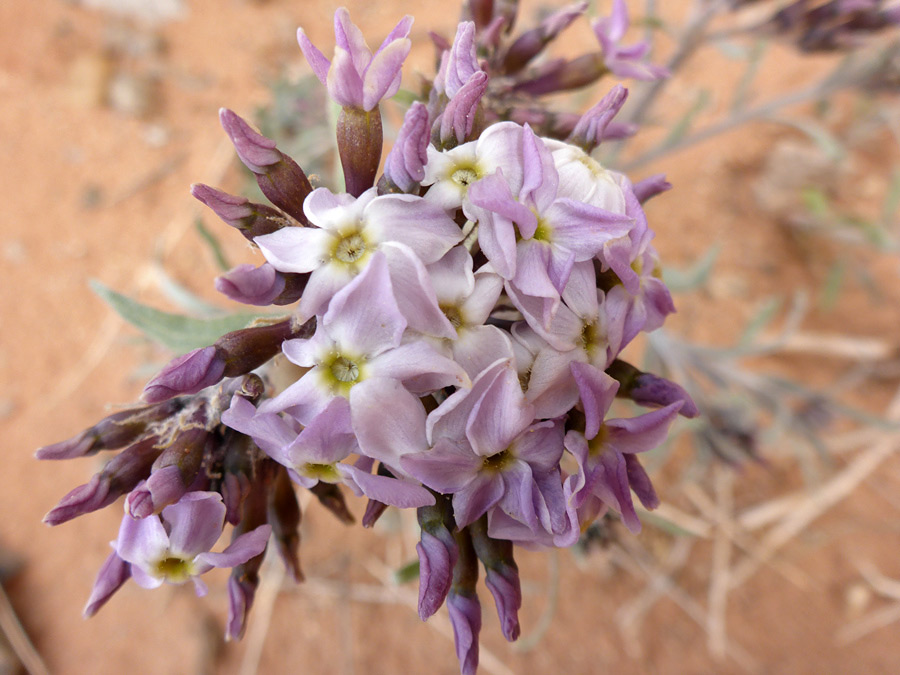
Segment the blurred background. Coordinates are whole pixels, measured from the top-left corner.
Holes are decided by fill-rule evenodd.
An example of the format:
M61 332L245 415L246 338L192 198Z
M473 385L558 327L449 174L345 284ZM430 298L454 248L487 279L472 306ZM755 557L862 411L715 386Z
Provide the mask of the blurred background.
M519 554L525 595L519 644L504 643L488 594L484 592L481 673L897 672L900 668L900 464L899 460L900 292L897 244L900 191L900 99L885 80L881 92L849 87L818 103L755 107L805 89L843 62L845 52L801 53L787 41L741 36L733 27L755 23L752 15L713 26L723 39L688 58L627 147L609 149L609 157L635 180L663 171L675 188L646 205L678 311L653 339L629 347L629 360L660 369L690 388L705 412L648 460L663 504L636 538L610 519L574 551ZM213 288L220 253L233 265L262 258L189 195L190 183L201 182L239 193L249 185L216 116L223 105L256 122L326 185L330 178L320 96L295 41L298 25L329 54L334 10L343 3L374 47L406 12L416 17L403 87L418 92L417 72L434 73L432 30L452 39L459 9L445 0L358 2L354 0L8 0L0 5L0 145L3 215L0 377L0 424L7 481L0 490L1 672L76 673L455 673L457 668L450 625L443 610L424 625L416 616L416 583L397 584L394 572L415 558L415 514L388 513L372 531L345 527L313 503L304 514L301 558L307 581L299 587L285 581L280 560L267 560L247 636L238 644L224 644L225 576L211 577L209 597L198 600L189 586L149 592L129 583L89 622L80 613L121 519L116 506L49 530L40 519L63 495L98 469L100 458L38 464L34 449L73 435L139 394L143 384L171 355L143 339L88 288L91 279L161 309L184 312L194 296L234 310ZM628 2L636 20L654 8L659 18L632 27L655 37L654 61L664 64L676 49L679 28L693 17L691 1ZM596 44L586 21L569 29L563 46L571 56ZM562 2L522 2L519 26L528 26ZM615 84L612 79L561 103L587 108ZM403 116L398 106L385 112L388 139ZM716 124L728 131L705 140L693 133ZM588 14L608 13L610 3L600 0ZM219 239L221 251L209 246L206 231Z

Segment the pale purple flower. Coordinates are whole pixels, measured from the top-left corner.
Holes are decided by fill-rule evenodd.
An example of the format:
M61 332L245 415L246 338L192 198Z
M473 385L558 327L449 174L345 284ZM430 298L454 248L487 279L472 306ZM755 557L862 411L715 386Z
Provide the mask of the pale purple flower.
M632 223L631 216L609 211L559 194L560 179L550 149L526 126L523 133L522 152L523 182L518 194L511 192L501 173L486 177L469 190L469 197L473 205L483 210L479 223L479 244L498 274L509 280L518 294L544 299L544 323L548 322L559 303L560 294L565 287L574 264L591 260L608 241L627 234Z
M428 161L425 168L425 177L421 184L430 187L425 196L426 200L449 211L454 211L459 208L471 219L478 219L472 210L467 195L470 186L485 177L493 174L500 169L511 190L517 192L521 188L522 174L522 126L512 122L502 122L490 126L477 139L442 153L432 146L427 147Z
M661 327L667 315L676 310L669 290L661 278L658 254L651 244L654 233L649 227L643 210L627 179L621 176L626 204L626 213L634 219L635 225L627 236L607 242L598 255L603 271L611 269L621 282L629 296L630 308L626 319L621 347L625 346L641 331L651 331Z
M503 360L485 370L474 382L471 390L460 390L446 399L428 418L427 429L432 448L422 453L405 455L400 461L404 469L437 492L451 494L455 520L458 527L465 527L496 506L535 530L543 528L556 533L566 528L564 513L550 508L550 504L564 507L562 500L543 494L545 489L561 491L558 468L562 450L562 424L559 419L534 423L534 409L525 399L510 360Z
M440 208L417 196L400 194L378 196L375 188L369 189L357 198L345 193L334 194L325 188L318 188L307 199L303 207L313 227L283 229L255 240L270 264L277 270L287 273L311 273L297 310L301 321L323 312L332 296L364 269L376 251L386 242L401 242L410 248L425 265L436 261L463 237L460 228Z
M626 526L633 532L640 531L640 524L635 511L631 495L632 488L647 509L655 508L659 502L649 478L635 455L655 448L665 440L669 427L683 405L681 401L634 418L605 419L618 387L618 383L600 370L588 366L582 370L579 384L588 421L585 433L571 431L566 434L565 446L578 462L578 472L567 479L567 491L575 505L579 506L592 494L620 514Z
M161 517L153 516L141 519L135 519L126 514L123 519L115 545L117 556L131 565L131 573L136 583L144 588L156 588L165 583L180 584L192 580L198 595L204 595L207 589L200 576L214 567L233 567L258 555L265 549L271 530L270 526L263 525L238 537L221 553L210 552L223 531L225 508L220 494L213 492L190 492L177 503L163 509Z
M290 361L310 370L296 382L276 397L265 402L263 408L265 412L287 411L304 424L309 424L336 395L348 398L354 385L371 377L391 378L402 382L414 391L429 391L446 386L467 384L468 379L460 366L440 355L429 345L420 340L402 341L407 322L395 300L384 252L375 251L365 270L334 295L312 338L285 341L283 351ZM382 403L390 407L390 400Z
M370 50L359 28L351 22L346 8L339 8L334 15L335 45L334 56L330 61L310 41L302 28L298 28L298 42L314 73L327 88L330 98L343 107L354 108L370 111L376 108L381 100L392 97L400 87L402 65L412 46L408 36L413 20L409 15L401 19L374 54Z
M239 396L235 396L230 409L223 414L222 421L229 426L252 437L262 450L286 468L293 481L311 490L318 482L345 484L355 492L387 504L404 508L433 503L433 497L421 487L387 477L372 474L344 460L352 454L360 451L351 423L349 402L341 397L336 397L304 428L288 417L257 411L251 403Z
M630 25L630 21L625 0L614 0L611 16L597 19L592 25L601 46L606 67L614 74L621 77L647 81L660 79L669 76L668 69L646 62L645 58L651 46L644 40L629 46L620 45Z
M468 251L461 245L450 250L444 257L427 268L439 308L455 330L455 338L446 341L454 360L464 368L472 379L493 362L512 355L509 339L505 332L494 326L484 325L495 306L503 287L503 280L486 265L473 274L473 260Z

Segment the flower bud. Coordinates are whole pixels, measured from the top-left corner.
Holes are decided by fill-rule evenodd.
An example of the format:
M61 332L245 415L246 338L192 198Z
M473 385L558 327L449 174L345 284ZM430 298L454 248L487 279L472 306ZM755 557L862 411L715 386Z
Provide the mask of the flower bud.
M654 174L634 184L632 188L635 196L642 205L652 198L672 188L672 184L667 181L664 174Z
M451 149L471 138L475 124L481 100L487 88L488 82L488 75L480 70L475 72L450 100L440 117L439 126L439 140L443 149Z
M416 191L425 174L424 168L427 161L427 149L429 142L429 114L426 106L420 102L414 102L407 112L392 149L388 155L385 163L384 178L397 190L383 190L411 193Z
M582 88L595 82L609 72L604 62L602 53L596 52L583 55L572 60L558 59L550 61L526 74L527 79L517 83L514 87L515 91L533 96L538 96L551 93Z
M567 27L576 19L584 13L588 6L588 2L578 2L555 12L542 21L537 27L523 33L508 49L503 57L501 68L503 74L518 72L524 67Z
M344 175L347 192L357 197L374 185L380 161L383 143L383 135L380 109L377 105L370 112L359 108L342 108L337 123L336 131L338 148Z
M249 124L233 112L224 108L219 111L220 122L234 145L239 158L255 175L259 186L264 195L276 206L303 224L307 224L307 220L303 212L303 201L313 191L308 178L294 160L277 150L275 142L252 129Z
M339 485L320 481L309 490L315 495L319 502L342 522L346 524L352 524L356 521L348 508L343 494Z
M290 319L275 323L254 326L225 334L211 346L198 349L176 358L146 385L142 397L149 402L159 402L181 394L193 394L217 383L224 377L236 377L247 373L262 365L280 352L281 345L287 338L307 336L307 332L314 328L311 321L295 330Z
M522 603L522 596L518 568L513 557L513 545L511 541L490 538L487 533L487 517L486 515L468 526L477 557L485 567L486 575L485 582L494 598L504 636L509 641L515 641L520 633L518 613Z
M133 443L144 434L150 425L166 419L180 410L183 405L182 401L172 400L165 403L128 409L110 415L73 438L38 449L35 454L36 458L42 460L54 460L90 456L102 450L117 449Z
M135 486L147 477L153 463L162 453L158 437L150 436L128 447L107 463L101 471L93 476L89 482L70 491L44 518L45 523L54 526L112 504L116 499L132 490Z
M683 403L679 413L683 416L689 418L697 417L700 413L696 405L686 390L678 384L653 374L643 372L624 361L617 359L609 367L606 372L621 384L616 396L632 399L637 404L649 407L663 407L679 401Z
M589 154L601 143L605 136L606 129L612 120L622 107L627 99L628 90L617 84L601 101L584 114L576 125L567 141L580 147Z
M275 209L267 206L250 202L247 198L232 195L203 184L193 184L191 188L191 194L207 206L222 220L227 224L239 230L244 237L251 241L255 237L270 233L287 226L296 225L297 223Z
M268 510L268 520L272 527L272 534L281 557L295 582L300 583L304 578L299 561L300 527L302 515L291 480L285 468L279 465L272 488L269 493Z
M438 610L448 595L452 582L453 571L458 557L458 549L451 530L455 527L450 502L446 497L437 496L435 505L418 508L417 515L421 530L421 540L416 546L419 562L419 586L418 611L420 618L424 621Z
M182 430L176 433L172 441L155 460L151 468L151 473L147 480L131 491L126 500L126 512L133 518L144 518L159 512L165 507L178 501L191 487L201 470L208 442L212 439L212 435L206 428L208 410L200 406L187 420Z
M259 571L265 556L265 550L245 562L233 567L228 584L229 612L226 627L226 639L235 640L242 638L246 625L247 618L259 584ZM267 523L267 495L271 485L272 475L272 463L263 461L256 464L258 471L254 471L255 479L251 485L250 491L242 506L242 514L239 522L235 525L232 536L233 542L243 534L250 532Z
M481 70L477 59L475 37L475 25L471 22L461 22L457 28L457 32L450 51L446 53L441 62L441 67L434 81L434 86L437 92L445 94L449 98L453 98L475 73Z
M279 272L267 262L258 267L248 264L239 265L215 279L215 286L218 291L234 301L256 306L281 305L292 304L300 299L310 275Z
M83 611L84 618L91 618L131 576L131 565L120 558L114 550L104 563L99 571L92 590L91 595Z
M449 617L453 628L456 651L462 675L474 675L477 671L479 652L479 635L482 623L481 609L476 590L478 574L477 560L470 535L466 528L454 534L459 552L453 572L453 582L447 598Z

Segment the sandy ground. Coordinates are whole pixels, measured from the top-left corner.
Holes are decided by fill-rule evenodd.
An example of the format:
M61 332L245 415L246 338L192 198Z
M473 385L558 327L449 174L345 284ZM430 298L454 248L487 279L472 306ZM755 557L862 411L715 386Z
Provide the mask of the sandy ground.
M22 560L21 571L4 586L24 627L52 673L457 673L448 621L442 614L423 625L415 615L415 585L393 588L384 578L414 555L408 520L388 517L374 532L345 528L313 505L304 519L302 558L309 583L279 591L279 563L269 566L247 637L240 645L220 643L226 607L223 578L212 578L210 598L198 601L186 587L149 593L129 584L90 622L79 614L118 525L115 507L50 530L39 519L59 498L97 469L92 460L40 465L31 457L35 448L72 435L101 416L110 404L132 401L163 352L146 346L88 289L90 279L165 307L158 285L160 262L174 279L213 301L214 263L193 228L200 209L187 192L192 181L238 189L232 151L215 118L220 105L248 116L269 97L266 85L285 69L303 70L294 30L302 24L316 44L330 44L330 16L339 3L319 0L192 0L184 17L153 28L63 0L8 0L0 5L0 156L5 157L0 192L3 214L0 377L0 433L4 439L6 485L0 492L0 546ZM863 582L858 566L868 560L889 577L899 578L897 514L900 461L872 444L818 465L822 481L868 456L866 479L798 535L727 595L713 582L751 557L727 543L734 524L708 528L708 539L674 538L650 527L636 540L578 559L570 554L521 556L525 591L524 638L537 631L546 608L556 605L551 622L530 651L505 644L486 593L483 673L717 672L886 673L900 670L896 623L849 641L838 635L850 622L892 605ZM666 262L688 266L717 242L722 250L708 289L681 296L672 331L700 343L728 344L767 298L802 288L815 297L836 247L790 236L754 189L779 144L800 136L760 124L643 167L638 176L664 170L677 188L648 208ZM877 298L852 282L831 311L813 309L803 327L809 331L883 340L896 349L900 310L896 258L863 258L883 289ZM733 502L735 511L804 488L791 445L786 441L769 449L769 466L752 465L737 474L716 470L717 484L700 484L703 494ZM346 2L371 41L380 40L403 12L415 13L413 64L427 70L431 56L426 30L452 31L457 8L442 0L372 3ZM849 205L866 213L883 193L899 153L885 129L857 139L853 162L829 176ZM826 387L845 364L807 352L759 363ZM728 63L696 62L669 95L671 105L686 106L704 83L718 87L734 76ZM757 89L788 90L826 65L781 51ZM713 524L717 519L686 497L685 483L673 470L659 490L664 501ZM898 382L885 378L849 393L850 400L881 413ZM232 261L252 261L256 255L230 231L223 236ZM767 531L744 532L753 551ZM718 659L706 649L709 641L728 648Z

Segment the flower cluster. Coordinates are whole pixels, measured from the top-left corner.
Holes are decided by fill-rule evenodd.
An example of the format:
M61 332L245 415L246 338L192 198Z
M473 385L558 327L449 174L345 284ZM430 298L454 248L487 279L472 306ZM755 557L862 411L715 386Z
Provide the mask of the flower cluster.
M670 186L658 175L638 184L601 166L590 154L610 132L627 92L618 85L592 109L550 135L544 122L563 118L538 106L541 94L592 82L605 72L646 79L664 74L644 60L644 45L619 46L629 22L622 1L594 26L603 49L584 62L551 62L531 72L525 68L587 5L579 2L513 40L509 9L473 0L452 44L447 44L427 100L412 104L377 182L382 143L379 105L398 89L412 19L402 19L374 55L344 9L335 14L336 49L330 61L300 30L299 43L314 71L341 109L337 138L347 192L313 186L297 163L230 110L221 111L221 124L272 206L258 204L197 184L192 193L257 246L267 261L262 266L240 265L217 280L217 288L232 299L257 306L292 306L290 319L258 323L174 360L144 388L144 405L114 414L69 441L42 448L37 456L56 460L124 447L89 483L72 491L45 519L53 525L103 507L126 494L123 524L85 611L93 614L131 576L143 588L190 580L204 593L199 576L213 567L231 567L229 637L240 637L258 581L257 572L270 535L296 578L300 580L297 487L310 490L343 521L351 521L340 486L369 499L363 523L371 526L388 506L418 509L419 614L425 620L447 602L462 672L476 671L481 613L476 587L480 560L507 639L517 639L522 598L513 547L571 547L595 518L614 511L632 532L641 528L631 492L649 510L659 501L637 455L662 443L675 416L698 414L683 388L619 360L620 352L641 332L657 329L674 309L641 203ZM617 395L652 409L633 418L610 416ZM298 366L300 375L283 387L277 354ZM227 523L234 525L231 544L220 553L210 553ZM503 108L512 91L523 106ZM539 123L520 122L526 112Z

